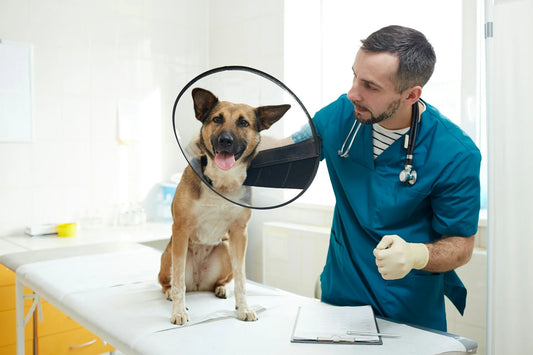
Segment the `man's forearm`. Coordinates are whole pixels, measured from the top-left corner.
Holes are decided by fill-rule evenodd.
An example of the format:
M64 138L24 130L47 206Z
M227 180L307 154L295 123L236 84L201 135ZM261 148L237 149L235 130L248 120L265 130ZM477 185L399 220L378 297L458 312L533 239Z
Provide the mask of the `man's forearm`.
M426 244L429 251L429 260L424 270L431 272L446 272L452 270L465 264L470 260L474 249L475 236L467 237L461 237L449 236L435 242Z

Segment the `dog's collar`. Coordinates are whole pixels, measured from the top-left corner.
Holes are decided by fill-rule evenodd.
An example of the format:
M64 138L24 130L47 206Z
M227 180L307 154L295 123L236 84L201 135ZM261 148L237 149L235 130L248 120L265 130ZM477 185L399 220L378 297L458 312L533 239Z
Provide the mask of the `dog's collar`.
M207 165L207 157L204 155L200 157L200 163L202 171L202 175L205 182L212 186L212 181L204 172L205 169L204 169Z

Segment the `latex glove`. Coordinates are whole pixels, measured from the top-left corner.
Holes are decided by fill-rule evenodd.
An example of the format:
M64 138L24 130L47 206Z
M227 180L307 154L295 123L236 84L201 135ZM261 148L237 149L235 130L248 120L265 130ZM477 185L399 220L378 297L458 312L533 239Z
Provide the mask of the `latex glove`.
M376 264L380 273L384 279L389 280L399 279L404 277L413 269L423 269L427 264L429 260L429 251L426 245L422 243L409 243L397 235L385 235L378 244L373 253L376 259Z

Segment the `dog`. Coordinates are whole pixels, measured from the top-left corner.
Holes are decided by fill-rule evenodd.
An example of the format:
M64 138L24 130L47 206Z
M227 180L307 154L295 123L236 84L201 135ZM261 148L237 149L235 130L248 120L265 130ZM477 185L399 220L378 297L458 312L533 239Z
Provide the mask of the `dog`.
M171 323L181 325L190 321L185 302L185 291L213 291L218 298L226 298L227 293L225 285L234 278L234 294L238 319L245 321L257 321L257 314L247 305L245 285L245 256L247 245L247 227L251 214L251 210L233 203L220 196L204 183L189 164L184 171L175 193L171 208L173 220L171 239L162 255L158 278L167 299L172 300ZM202 124L198 139L193 143L196 152L201 156L203 178L215 189L234 201L244 197L248 193L249 187L243 185L248 167L258 151L258 146L261 140L260 132L269 128L286 113L291 105L278 105L254 107L220 100L210 91L196 87L192 92L195 116Z

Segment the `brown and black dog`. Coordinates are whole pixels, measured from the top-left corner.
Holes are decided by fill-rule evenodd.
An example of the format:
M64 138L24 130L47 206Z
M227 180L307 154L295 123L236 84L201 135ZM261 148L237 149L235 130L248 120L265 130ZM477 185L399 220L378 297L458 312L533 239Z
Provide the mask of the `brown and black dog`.
M257 314L247 306L245 284L245 256L247 245L247 225L251 215L251 210L228 201L214 192L203 182L190 166L186 167L178 186L171 207L173 219L171 240L162 255L159 276L159 281L168 299L172 300L171 323L182 325L190 320L185 305L185 291L213 291L217 297L226 298L225 285L234 278L234 292L238 319L252 321L257 319ZM248 188L243 185L249 165L256 154L260 139L260 131L267 129L284 115L291 105L263 106L255 108L248 105L221 101L209 91L196 87L192 92L196 119L202 122L199 138L195 143L196 150L206 163L202 165L203 176L213 187L233 201L238 201L248 193Z

